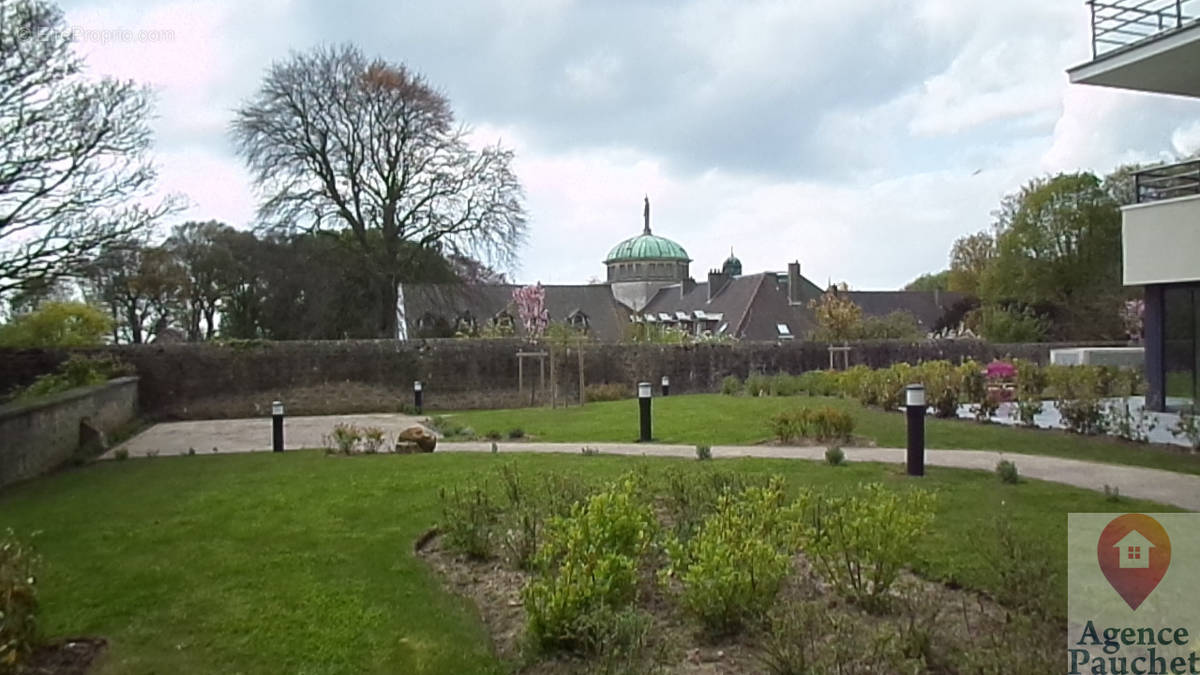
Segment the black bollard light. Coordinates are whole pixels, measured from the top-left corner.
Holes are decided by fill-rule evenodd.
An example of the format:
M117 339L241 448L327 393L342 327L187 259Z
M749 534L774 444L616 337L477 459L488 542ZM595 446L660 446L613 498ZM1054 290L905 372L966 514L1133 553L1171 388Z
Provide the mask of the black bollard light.
M275 400L272 404L272 413L273 429L272 433L273 443L273 452L284 452L284 407L281 401Z
M640 413L640 435L639 440L642 442L649 442L652 436L651 417L651 408L652 386L650 382L642 382L638 384L638 393Z
M670 388L670 381L668 376L664 375L661 379L661 393L663 397L669 396Z
M419 381L414 381L413 386L414 406L418 415L423 413L423 384Z
M906 386L907 446L907 473L911 476L923 476L925 472L925 432L926 402L925 387L919 383Z

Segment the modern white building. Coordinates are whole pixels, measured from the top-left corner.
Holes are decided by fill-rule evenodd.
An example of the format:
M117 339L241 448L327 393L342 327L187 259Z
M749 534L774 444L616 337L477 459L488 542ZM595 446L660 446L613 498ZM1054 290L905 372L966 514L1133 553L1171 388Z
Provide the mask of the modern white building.
M1200 327L1200 157L1184 162L1145 170L1136 175L1136 202L1123 207L1123 276L1125 285L1144 287L1146 367L1149 388L1148 405L1154 411L1196 405L1200 362L1197 339ZM1070 82L1200 99L1200 0L1090 0L1087 4L1092 16L1092 60L1069 70Z

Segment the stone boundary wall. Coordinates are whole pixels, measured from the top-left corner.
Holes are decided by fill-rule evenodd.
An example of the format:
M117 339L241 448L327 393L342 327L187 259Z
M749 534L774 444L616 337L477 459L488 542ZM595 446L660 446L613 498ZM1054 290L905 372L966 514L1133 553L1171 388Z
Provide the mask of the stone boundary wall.
M537 351L532 345L514 340L431 340L425 341L359 340L351 341L317 341L124 345L92 350L117 356L135 366L140 377L140 408L153 419L192 419L267 416L272 399L283 400L290 414L324 414L395 411L412 402L412 381L422 380L426 410L528 405L547 402L546 392L518 394L518 350ZM663 375L670 376L673 393L715 392L726 375L745 377L751 373L801 372L829 367L829 355L825 343L797 342L675 346L664 345L590 344L584 347L585 382L628 384L631 396L636 382L647 379L657 385ZM984 362L997 357L1020 357L1046 363L1054 344L992 344L981 341L956 340L913 343L886 341L852 344L851 365L886 366L894 362L945 359L957 362L970 357ZM0 352L0 392L51 369L68 355L60 351ZM574 348L554 372L562 396L578 401L578 363ZM536 361L526 360L527 388L537 372Z
M122 377L97 386L79 388L29 402L12 403L0 406L0 487L46 473L77 459L87 459L80 456L80 424L85 418L96 428L108 434L114 433L137 418L139 377Z

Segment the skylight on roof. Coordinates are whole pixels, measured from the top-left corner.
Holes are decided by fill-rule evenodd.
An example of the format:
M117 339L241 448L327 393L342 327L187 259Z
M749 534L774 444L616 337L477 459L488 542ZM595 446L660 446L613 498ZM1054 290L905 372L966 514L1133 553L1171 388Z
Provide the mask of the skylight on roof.
M777 330L780 335L791 335L791 332L787 323L777 323Z

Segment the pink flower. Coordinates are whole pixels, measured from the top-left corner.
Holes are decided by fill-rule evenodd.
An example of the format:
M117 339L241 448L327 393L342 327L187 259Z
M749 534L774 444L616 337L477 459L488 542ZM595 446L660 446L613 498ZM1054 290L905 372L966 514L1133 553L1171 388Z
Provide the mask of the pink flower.
M1008 379L1015 377L1016 373L1016 368L1010 363L998 360L994 360L986 366L985 373L986 377L993 380Z

